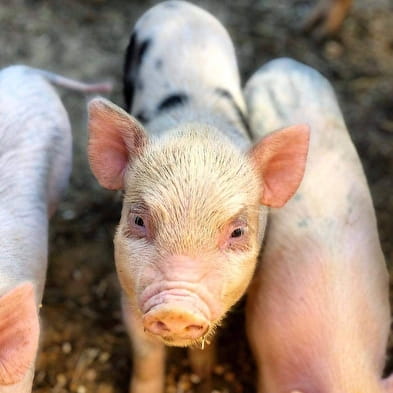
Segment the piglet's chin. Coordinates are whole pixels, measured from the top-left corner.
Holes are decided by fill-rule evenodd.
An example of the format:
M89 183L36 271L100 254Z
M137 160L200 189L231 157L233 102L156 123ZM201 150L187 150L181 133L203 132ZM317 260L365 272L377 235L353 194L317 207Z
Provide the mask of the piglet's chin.
M209 343L210 345L210 339L207 338L213 335L213 333L207 333L207 334L197 339L182 339L177 337L167 336L153 336L159 339L161 341L167 346L180 347L193 347L201 349L204 349Z

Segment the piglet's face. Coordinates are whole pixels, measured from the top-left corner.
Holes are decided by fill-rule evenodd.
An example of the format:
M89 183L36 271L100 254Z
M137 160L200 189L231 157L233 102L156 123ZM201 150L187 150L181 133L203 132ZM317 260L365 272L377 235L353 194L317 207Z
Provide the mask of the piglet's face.
M122 216L115 240L117 266L123 287L130 296L134 296L147 331L160 337L169 345L188 345L209 334L225 313L244 292L253 272L264 225L260 225L259 182L248 159L226 144L221 145L220 136L213 130L206 130L196 124L183 131L171 132L159 141L152 141L128 170L125 177L125 193ZM266 219L264 211L260 220Z
M115 238L116 265L122 287L139 314L147 333L158 337L168 345L185 346L199 343L209 336L228 310L246 290L254 270L266 219L266 211L260 204L280 205L294 192L292 184L298 185L303 173L308 134L301 131L303 158L300 179L295 181L287 172L294 172L294 160L288 159L294 146L283 148L281 134L269 141L271 148L263 148L267 162L260 157L261 147L256 146L248 155L239 151L215 129L200 124L190 124L165 133L161 138L149 140L141 125L127 114L106 101L98 100L90 105L90 134L89 157L92 170L102 185L108 188L123 188L125 193L121 219ZM276 179L280 174L285 181L283 185ZM284 154L285 160L279 158Z

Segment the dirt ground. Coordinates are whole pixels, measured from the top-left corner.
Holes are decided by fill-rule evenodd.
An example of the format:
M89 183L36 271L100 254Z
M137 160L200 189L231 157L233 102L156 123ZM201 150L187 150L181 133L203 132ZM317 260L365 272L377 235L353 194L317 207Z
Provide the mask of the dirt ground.
M43 329L41 352L38 358L34 388L37 393L93 392L98 393L127 392L130 369L129 342L122 325L119 308L118 285L114 269L112 238L119 216L121 200L119 195L100 188L90 173L86 157L86 97L73 92L59 90L73 124L74 146L74 166L69 191L51 224L49 270L42 311ZM290 56L314 67L327 76L335 88L348 125L366 170L377 212L381 239L388 266L393 267L393 100L393 3L389 0L354 0L354 5L337 38L320 44L309 35L302 35L298 29L317 0L207 0L194 2L214 13L227 27L236 45L243 82L262 64L275 57ZM133 22L156 1L116 0L9 0L0 2L0 68L17 62L52 70L65 75L89 81L109 79L116 85L110 99L122 106L121 81L123 57ZM214 389L218 392L238 393L255 391L253 365L244 337L241 306L233 312L219 341L219 366L215 367ZM192 392L196 385L190 379L190 371L183 351L179 350L171 355L168 362L168 393Z

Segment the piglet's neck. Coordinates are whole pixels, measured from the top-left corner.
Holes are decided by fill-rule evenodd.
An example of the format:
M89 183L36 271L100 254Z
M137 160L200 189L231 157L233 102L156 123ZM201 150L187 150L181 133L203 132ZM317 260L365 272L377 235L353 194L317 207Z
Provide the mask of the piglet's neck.
M151 121L146 124L149 132L156 135L186 123L197 123L214 127L226 137L230 139L240 150L247 150L250 145L250 138L248 132L248 125L243 110L236 104L218 97L208 98L204 100L192 97L189 104L174 108L170 111L157 114Z

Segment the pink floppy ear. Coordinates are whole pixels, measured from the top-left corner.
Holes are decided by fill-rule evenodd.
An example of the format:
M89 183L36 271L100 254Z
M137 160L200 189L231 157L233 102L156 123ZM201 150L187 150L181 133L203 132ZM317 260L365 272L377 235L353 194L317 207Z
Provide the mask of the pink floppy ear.
M0 298L0 385L8 385L17 383L24 377L26 373L32 366L34 362L38 348L39 334L39 322L34 290L32 283L24 283L10 291Z
M262 196L260 202L261 204L273 207L282 207L296 191L303 177L304 173L309 143L309 137L310 133L308 125L296 125L273 132L265 137L251 149L250 155L262 182Z
M124 173L129 161L135 158L143 149L147 142L147 138L143 127L130 115L109 101L103 98L95 98L89 102L88 106L89 118L88 122L89 132L88 157L91 169L100 184L107 189L122 189L124 186Z

